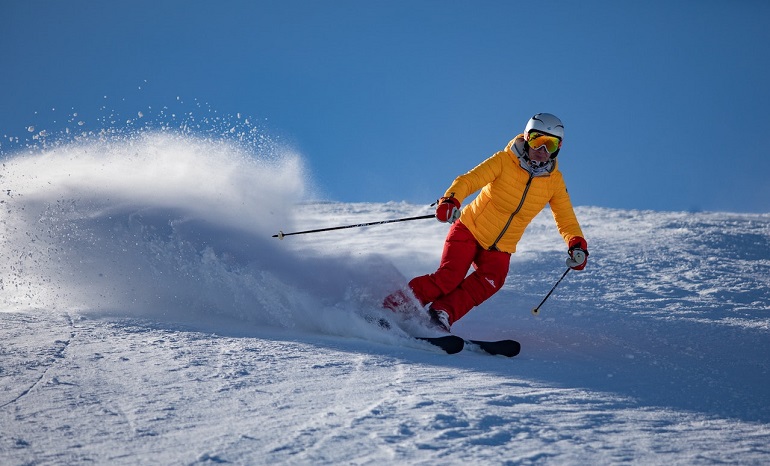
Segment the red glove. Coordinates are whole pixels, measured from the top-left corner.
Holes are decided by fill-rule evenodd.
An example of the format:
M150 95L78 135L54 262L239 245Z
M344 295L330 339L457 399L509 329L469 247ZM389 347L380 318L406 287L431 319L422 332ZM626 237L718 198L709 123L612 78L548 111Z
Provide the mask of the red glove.
M460 217L460 209L461 203L453 197L442 197L438 202L435 215L439 222L452 223Z
M587 258L589 254L587 250L587 243L583 237L573 237L569 242L569 247L568 251L569 257L566 262L567 266L575 270L583 270L587 263Z

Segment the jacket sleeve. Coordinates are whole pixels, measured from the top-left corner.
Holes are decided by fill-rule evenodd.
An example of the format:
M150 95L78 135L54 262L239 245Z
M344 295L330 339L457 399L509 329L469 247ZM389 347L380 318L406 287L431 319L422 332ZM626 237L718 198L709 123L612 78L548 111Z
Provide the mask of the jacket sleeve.
M574 209L563 178L560 176L557 181L555 191L549 202L556 224L558 230L567 245L571 239L578 236L584 237L581 228L574 212Z
M505 151L500 151L484 161L468 172L457 177L446 191L444 195L446 197L452 196L462 203L464 199L470 195L496 179L502 172L503 157L508 156Z

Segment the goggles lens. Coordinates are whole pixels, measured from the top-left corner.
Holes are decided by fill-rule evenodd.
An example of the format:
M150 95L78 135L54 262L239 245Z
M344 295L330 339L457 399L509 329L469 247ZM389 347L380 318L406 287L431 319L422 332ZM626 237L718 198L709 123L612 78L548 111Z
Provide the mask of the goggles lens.
M527 142L531 148L538 149L544 145L549 154L553 154L555 152L560 148L561 144L561 140L557 137L544 134L533 131L528 134Z

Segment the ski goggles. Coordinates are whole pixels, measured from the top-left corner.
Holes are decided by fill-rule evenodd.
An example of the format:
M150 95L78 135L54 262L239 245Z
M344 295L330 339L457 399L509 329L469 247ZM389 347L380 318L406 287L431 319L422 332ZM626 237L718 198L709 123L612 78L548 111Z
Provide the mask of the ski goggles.
M527 135L527 141L530 147L536 150L545 145L545 148L550 155L554 153L561 147L561 140L557 137L533 131Z

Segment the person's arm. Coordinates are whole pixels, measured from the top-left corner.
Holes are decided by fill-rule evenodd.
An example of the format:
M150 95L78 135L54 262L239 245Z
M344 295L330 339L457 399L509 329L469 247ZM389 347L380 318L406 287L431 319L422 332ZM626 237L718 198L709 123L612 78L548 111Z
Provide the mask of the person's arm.
M583 233L578 221L563 179L560 179L557 189L549 203L559 232L568 246L568 256L567 265L576 270L581 270L585 268L588 256L587 243L583 236Z
M498 177L502 171L503 161L502 157L510 157L505 151L500 151L495 154L478 165L470 171L457 177L446 191L444 195L445 198L452 197L461 203L467 197L492 181Z

